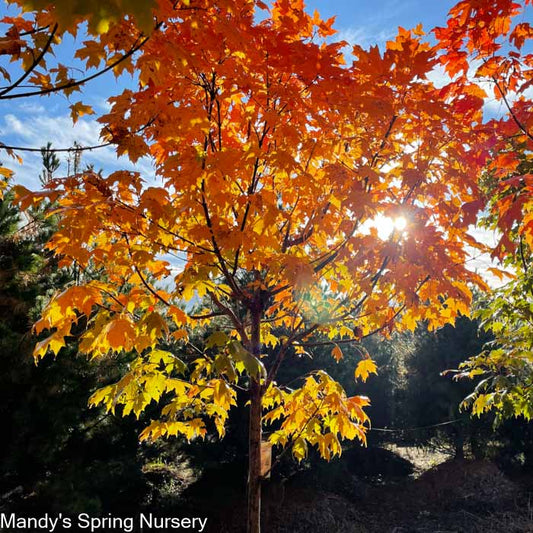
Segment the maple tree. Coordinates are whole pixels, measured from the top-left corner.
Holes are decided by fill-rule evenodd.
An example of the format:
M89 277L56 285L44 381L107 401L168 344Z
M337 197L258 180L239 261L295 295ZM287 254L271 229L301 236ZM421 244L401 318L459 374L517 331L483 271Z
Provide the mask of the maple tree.
M496 290L487 299L484 306L477 310L477 314L482 321L482 327L494 335L494 340L486 344L482 352L464 362L461 366L457 376L461 378L483 378L463 403L464 407L471 407L473 413L479 416L486 411L494 410L498 421L511 416L522 416L529 420L533 413L533 399L531 395L531 385L533 378L533 370L531 358L532 347L533 291L533 279L531 273L532 250L529 244L530 237L529 230L524 223L527 219L527 215L523 219L513 220L505 238L506 245L516 247L513 252L505 254L501 262L512 271L512 279ZM511 203L510 212L520 211L523 191L531 163L526 154L522 154L521 162L516 169L516 175L504 180L504 185L491 175L487 176L485 187L491 192L490 211L484 221L488 227L497 228L503 223L510 224L507 214L494 206ZM526 174L526 180L521 177Z
M436 28L435 33L444 52L441 60L448 74L455 79L447 86L449 91L479 91L484 97L491 96L500 103L503 111L484 123L474 132L479 138L479 153L488 159L486 170L498 184L488 192L492 198L495 194L499 199L491 204L491 210L496 215L497 225L501 233L501 239L493 253L496 258L504 259L506 255L516 251L518 241L511 238L513 225L517 223L521 226L519 232L528 248L533 247L532 180L529 171L524 172L523 157L529 158L533 139L533 114L531 108L530 90L533 83L533 57L530 41L533 37L533 27L524 18L531 1L494 0L490 2L481 2L474 0L462 0L451 11L446 28ZM514 194L509 194L512 187Z
M499 234L499 241L491 255L511 271L512 280L497 291L478 312L484 328L496 337L481 353L465 362L460 369L459 377L482 378L475 390L464 402L477 416L494 408L498 417L523 416L530 420L533 410L531 387L533 369L531 364L533 295L530 263L533 246L533 176L531 172L533 137L533 109L531 95L533 80L533 54L531 48L533 28L526 18L533 2L502 0L487 2L464 0L451 9L447 27L435 30L445 52L442 59L448 73L453 76L452 90L460 91L472 86L488 95L490 90L502 109L473 132L479 137L479 153L488 160L481 180L482 188L487 201L487 215L482 223Z
M161 418L150 423L140 438L182 435L189 439L205 435L211 422L221 436L239 386L249 390L250 416L248 531L259 532L260 488L260 449L263 422L276 424L269 442L290 447L295 457L302 460L311 444L327 459L341 453L340 438L365 440L367 397L350 396L323 370L304 377L298 389L277 386L276 375L282 364L295 364L312 349L313 341L332 343L332 357L342 359L344 346L357 347L362 337L414 327L422 319L434 329L467 312L472 294L467 283L484 284L478 275L465 268L466 246L479 246L467 231L483 206L476 180L488 157L479 149L481 136L471 134L482 125L483 92L465 78L439 89L427 78L439 61L436 48L424 42L422 29L401 31L384 49L353 47L353 64L345 65L344 43L329 42L333 23L306 12L302 1L279 0L270 6L251 0L159 1L148 24L144 7L123 18L110 6L109 17L90 19L86 39L75 54L88 68L136 72L139 85L109 99L111 110L100 118L102 139L135 162L143 156L153 160L158 180L144 179L138 172L118 171L106 176L90 171L50 180L40 193L15 187L22 208L49 199L61 221L49 245L63 264L100 273L98 278L70 286L52 299L34 329L50 335L36 347L35 358L59 352L69 337L79 335L80 351L95 359L129 351L137 356L119 382L95 392L90 403L137 416L151 403L165 400ZM86 81L71 80L67 66L50 67L35 59L35 49L48 50L62 32L78 33L87 13L45 8L3 21L10 26L0 50L10 58L19 59L36 91L18 92L16 80L6 97L24 97L60 91L68 95ZM192 329L210 324L217 328L192 362L180 360L174 347L180 343L195 351L188 341ZM375 223L381 217L404 221L385 238L379 236ZM377 368L364 351L354 377L364 379ZM80 101L71 106L73 118L93 111ZM184 303L197 298L207 303L199 311ZM28 34L35 45L29 46L21 34Z

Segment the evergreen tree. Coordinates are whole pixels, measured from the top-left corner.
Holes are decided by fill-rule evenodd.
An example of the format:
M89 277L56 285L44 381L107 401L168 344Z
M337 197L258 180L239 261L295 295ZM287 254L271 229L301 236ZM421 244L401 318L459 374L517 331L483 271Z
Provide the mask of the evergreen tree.
M117 366L102 362L97 365L76 355L76 338L72 338L55 362L49 359L36 366L31 355L37 338L31 332L33 322L52 293L73 283L80 274L58 268L57 262L44 246L55 223L53 218L44 218L41 208L22 214L12 202L12 195L8 192L0 203L0 413L3 437L0 441L0 509L11 510L75 513L84 512L130 511L142 502L149 487L143 475L138 443L139 428L136 421L104 416L100 409L86 409L87 399L97 387L117 378ZM40 179L51 179L59 164L49 145L43 149L43 171Z
M403 394L403 424L407 427L426 427L448 422L452 423L421 431L414 432L410 436L414 441L423 444L433 439L452 445L456 457L460 458L464 456L465 440L469 441L474 456L483 456L483 450L480 444L481 435L490 433L490 421L470 418L469 413L460 412L460 404L469 393L472 385L463 380L455 381L447 371L456 369L464 359L477 353L488 339L488 335L480 331L478 321L461 316L454 326L448 325L434 332L430 332L422 325L415 331L413 351L406 354L405 364L409 378L406 382Z

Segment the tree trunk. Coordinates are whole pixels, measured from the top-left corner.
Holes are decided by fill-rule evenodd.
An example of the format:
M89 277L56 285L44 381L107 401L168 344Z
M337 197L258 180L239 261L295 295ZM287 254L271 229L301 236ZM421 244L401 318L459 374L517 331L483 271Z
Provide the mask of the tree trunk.
M463 433L462 428L457 428L454 433L455 459L464 459L464 437Z
M252 378L250 385L250 408L249 431L249 458L248 483L247 533L260 533L261 503L261 448L262 426L262 411L261 407L262 399L262 394L260 381L260 375L256 379ZM261 316L259 312L252 314L251 339L251 353L259 359L261 352L260 325Z
M464 459L464 430L462 422L458 422L456 426L452 425L451 431L452 433L455 451L455 459ZM449 412L449 419L451 420L458 415L455 411L454 406L450 403Z
M261 497L261 459L260 455L261 441L261 394L260 385L256 380L252 380L250 391L251 395L249 434L249 461L248 484L248 518L247 533L260 533Z

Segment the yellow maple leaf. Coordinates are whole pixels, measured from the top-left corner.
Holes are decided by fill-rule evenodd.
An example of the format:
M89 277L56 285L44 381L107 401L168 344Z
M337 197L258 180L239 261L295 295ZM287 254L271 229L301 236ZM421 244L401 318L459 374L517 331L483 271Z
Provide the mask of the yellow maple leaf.
M59 354L60 349L65 346L65 341L63 337L59 337L55 334L46 339L37 343L35 347L33 355L36 361L44 357L49 350L55 355Z
M370 373L377 374L377 367L374 361L370 359L362 359L358 364L355 370L355 378L356 380L360 378L365 383Z

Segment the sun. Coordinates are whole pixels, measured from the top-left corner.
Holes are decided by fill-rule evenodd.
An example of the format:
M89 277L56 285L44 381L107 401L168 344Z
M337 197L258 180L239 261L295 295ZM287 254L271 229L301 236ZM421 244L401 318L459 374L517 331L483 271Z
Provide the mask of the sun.
M389 238L394 231L402 232L406 230L407 226L407 221L405 217L401 216L394 218L389 217L382 215L377 215L373 220L371 225L376 228L378 235L379 239L385 240Z
M403 231L406 229L407 225L407 221L405 217L401 216L394 219L394 227L399 231Z

